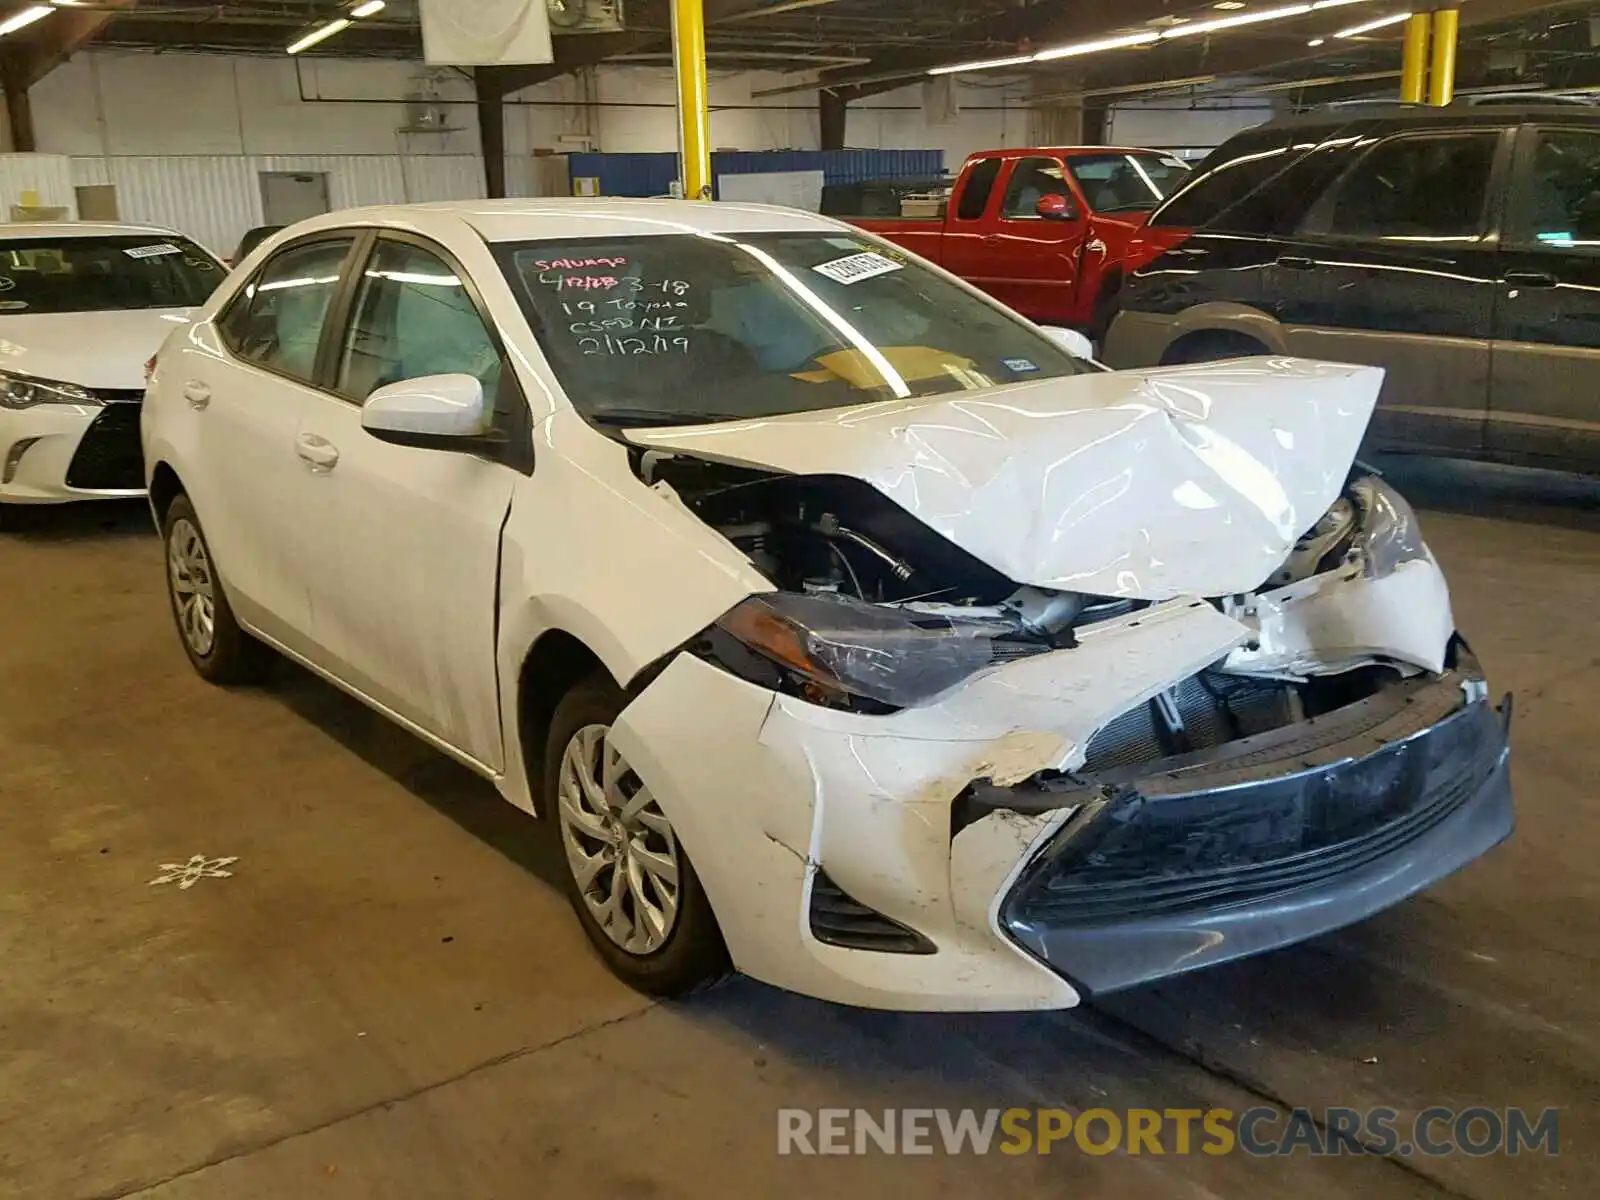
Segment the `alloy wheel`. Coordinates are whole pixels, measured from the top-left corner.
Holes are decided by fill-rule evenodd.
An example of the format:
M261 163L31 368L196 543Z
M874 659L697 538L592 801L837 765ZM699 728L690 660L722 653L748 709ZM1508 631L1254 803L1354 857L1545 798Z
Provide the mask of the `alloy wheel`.
M680 891L680 861L675 834L649 789L609 741L609 726L593 724L580 728L567 743L558 774L558 816L567 863L588 912L610 940L629 954L644 956L661 948L672 932L678 918Z
M180 632L191 651L202 658L210 654L215 643L215 581L205 543L197 527L184 517L173 523L168 535L169 579Z

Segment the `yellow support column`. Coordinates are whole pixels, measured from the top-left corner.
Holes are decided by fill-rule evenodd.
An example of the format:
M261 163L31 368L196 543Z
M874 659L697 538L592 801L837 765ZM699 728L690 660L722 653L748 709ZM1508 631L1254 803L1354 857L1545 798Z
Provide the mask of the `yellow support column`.
M678 112L680 127L680 175L684 197L691 199L710 199L712 185L709 138L708 93L703 0L672 0L672 21L675 70L678 90Z
M1449 105L1453 99L1459 23L1459 10L1453 7L1440 9L1433 14L1431 68L1429 83L1429 103L1436 106Z
M1404 44L1400 100L1406 103L1422 103L1426 98L1426 81L1428 61L1430 31L1432 24L1432 14L1425 12L1418 12L1411 15L1406 23Z

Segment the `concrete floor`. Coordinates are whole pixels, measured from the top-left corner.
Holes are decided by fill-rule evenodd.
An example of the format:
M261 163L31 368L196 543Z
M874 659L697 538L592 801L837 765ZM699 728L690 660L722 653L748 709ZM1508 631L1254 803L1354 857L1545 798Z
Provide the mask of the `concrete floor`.
M34 513L0 538L0 571L8 585L0 652L0 1196L11 1198L450 1198L874 1195L1204 1197L1543 1197L1593 1195L1600 1056L1597 986L1600 736L1592 689L1600 686L1600 483L1439 464L1408 464L1399 472L1454 583L1457 612L1500 689L1516 693L1515 768L1521 823L1514 841L1431 893L1363 925L1306 946L1063 1014L1011 1017L900 1016L841 1010L737 979L688 1004L652 1005L613 982L588 952L530 824L471 777L319 682L290 669L267 691L227 693L202 685L185 664L166 615L159 550L139 507ZM775 1110L825 1106L1253 1107L1562 1105L1560 1157L1273 1159L1131 1156L778 1158ZM204 879L190 890L146 886L164 862L237 855L231 879Z

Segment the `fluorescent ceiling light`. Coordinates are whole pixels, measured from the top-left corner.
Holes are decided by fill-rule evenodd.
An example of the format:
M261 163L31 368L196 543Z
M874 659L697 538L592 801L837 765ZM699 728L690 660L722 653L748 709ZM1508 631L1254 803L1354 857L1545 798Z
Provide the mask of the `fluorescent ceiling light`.
M1241 13L1230 17L1216 18L1187 24L1164 30L1161 35L1163 40L1232 28L1244 25L1288 18L1309 13L1313 9L1309 2L1253 12Z
M364 18L375 14L386 7L386 0L367 0L351 11L350 16L354 18Z
M1010 57L976 61L931 68L927 73L931 75L938 75L1024 65L1033 62L1035 56L1030 54Z
M1308 40L1307 45L1311 47L1319 46L1324 44L1326 39L1320 37Z
M0 36L4 36L23 28L51 14L54 9L49 5L35 5L19 12L0 24Z
M1348 38L1408 20L1412 14L1405 12L1377 19L1353 26L1336 32L1333 36L1340 38Z
M316 45L349 27L352 23L349 19L341 18L332 21L304 36L287 47L286 52L292 55Z
M1152 43L1159 40L1161 35L1158 31L1150 30L1131 34L1061 46L1041 51L1033 56L1034 61L1047 61L1103 51Z
M1246 3L1242 0L1219 0L1211 6L1219 10L1238 10L1247 7Z

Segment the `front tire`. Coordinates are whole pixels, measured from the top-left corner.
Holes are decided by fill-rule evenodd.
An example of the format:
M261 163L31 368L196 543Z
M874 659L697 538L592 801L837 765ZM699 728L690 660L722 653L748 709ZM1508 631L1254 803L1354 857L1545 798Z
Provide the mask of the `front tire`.
M213 565L211 553L196 512L186 495L178 495L167 508L163 520L163 542L166 553L168 593L180 640L195 670L207 681L220 685L257 683L266 677L274 657L271 650L244 631L236 621Z
M710 903L682 845L648 787L608 739L627 698L608 676L596 674L578 683L558 704L551 723L544 760L543 791L560 838L567 894L588 937L612 973L638 991L662 997L682 996L712 983L730 970L728 955Z

